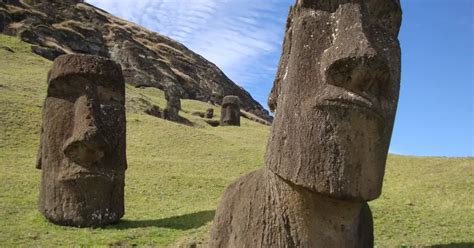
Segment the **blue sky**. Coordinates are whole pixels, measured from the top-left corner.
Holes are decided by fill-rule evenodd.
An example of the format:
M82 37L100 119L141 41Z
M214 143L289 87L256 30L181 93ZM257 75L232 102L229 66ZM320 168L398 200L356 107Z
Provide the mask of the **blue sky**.
M473 0L402 0L404 14L402 27L399 38L402 46L402 76L400 101L390 151L394 153L412 155L459 156L474 156L474 63L473 57L474 43ZM288 9L294 0L124 0L89 0L86 1L120 17L134 22L175 39L219 66L233 81L247 89L263 106L267 106L266 101L277 67Z

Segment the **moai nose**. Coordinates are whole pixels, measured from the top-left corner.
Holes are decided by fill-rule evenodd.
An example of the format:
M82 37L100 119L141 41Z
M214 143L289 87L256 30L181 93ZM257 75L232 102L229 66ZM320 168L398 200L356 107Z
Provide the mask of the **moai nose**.
M388 64L382 51L375 45L376 40L372 40L370 28L364 25L359 5L350 4L346 5L341 5L334 15L340 16L333 19L338 20L333 24L332 45L324 51L321 61L321 71L326 83L344 88L351 91L362 94L377 94L381 84L387 81L389 77L389 69Z
M65 155L74 162L80 164L89 164L100 160L104 156L106 145L106 141L100 128L98 116L100 109L88 93L78 98L75 103L74 124L72 135L66 142L63 150Z
M381 85L387 81L389 77L389 70L386 62L378 55L371 55L368 51L368 53L352 57L350 56L340 58L333 62L326 71L325 75L326 81L329 84L344 88L350 91L362 94L370 94L377 95Z

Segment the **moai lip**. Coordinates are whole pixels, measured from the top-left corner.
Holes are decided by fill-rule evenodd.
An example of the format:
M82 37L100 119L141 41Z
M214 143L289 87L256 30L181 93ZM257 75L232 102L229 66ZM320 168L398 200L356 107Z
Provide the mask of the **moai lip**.
M42 169L42 176L40 190L39 211L48 219L57 224L83 227L92 226L101 226L117 222L124 214L124 185L125 171L127 167L125 135L126 130L125 107L125 85L120 65L108 59L89 55L65 55L57 57L48 75L48 88L47 95L43 108L43 118L40 147L38 155L37 168Z
M222 101L221 115L220 120L220 125L223 126L240 126L240 100L238 96L225 96Z

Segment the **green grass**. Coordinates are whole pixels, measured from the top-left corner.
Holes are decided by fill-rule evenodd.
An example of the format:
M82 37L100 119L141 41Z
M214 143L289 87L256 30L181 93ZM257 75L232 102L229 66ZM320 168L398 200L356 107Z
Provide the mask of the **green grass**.
M117 225L104 228L77 228L56 226L46 221L36 209L39 188L40 172L34 168L39 139L41 109L46 89L46 74L51 62L32 54L28 45L21 42L16 38L0 35L0 45L13 49L15 54L0 48L0 246L6 247L15 246L105 246L109 245L174 247L180 244L205 240L220 196L227 185L235 178L262 165L265 145L270 128L242 118L242 127L210 127L197 117L182 112L183 116L194 123L194 127L174 123L140 113L137 99L143 99L163 107L165 103L162 90L154 89L137 89L127 85L127 99L131 102L127 116L127 154L129 168L126 173L126 213L122 221ZM454 247L472 247L474 240L474 209L472 199L474 158L427 158L391 155L388 162L383 196L370 204L374 213L376 243L378 247L436 245L450 244ZM182 104L185 111L204 111L210 104L185 99ZM215 114L221 112L215 107Z

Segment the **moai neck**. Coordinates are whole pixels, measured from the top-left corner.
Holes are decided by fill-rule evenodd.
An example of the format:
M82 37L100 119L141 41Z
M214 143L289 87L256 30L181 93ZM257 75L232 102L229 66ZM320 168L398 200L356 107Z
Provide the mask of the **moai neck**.
M296 186L270 172L270 181L274 192L278 194L277 198L281 204L279 207L282 211L281 215L288 219L289 225L285 225L285 228L289 228L288 232L293 236L298 236L297 241L304 242L297 246L306 247L372 247L372 221L370 211L366 203L362 201L347 201L334 199L311 191L302 187Z

